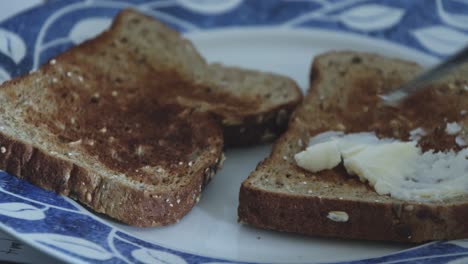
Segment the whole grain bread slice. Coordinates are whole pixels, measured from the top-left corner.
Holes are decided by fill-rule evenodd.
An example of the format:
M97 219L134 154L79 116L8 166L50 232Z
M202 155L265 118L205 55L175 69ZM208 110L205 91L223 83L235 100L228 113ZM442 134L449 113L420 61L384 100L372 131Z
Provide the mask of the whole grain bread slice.
M265 133L282 131L286 124L285 120L276 123L278 114L286 116L301 98L295 83L287 78L271 74L207 64L188 41L179 34L149 17L131 10L124 10L116 18L110 29L97 37L72 48L51 60L35 72L3 84L0 89L0 168L41 187L67 195L94 210L131 225L140 226L156 226L175 223L190 210L199 199L202 189L223 162L223 132L239 126L226 140L235 144L250 142L260 142ZM263 127L254 133L245 133L251 138L239 139L238 135L257 126ZM276 99L278 94L284 95L281 100ZM249 123L252 118L258 122Z
M107 45L110 53L114 54L118 51L130 52L142 67L148 67L156 71L160 69L172 69L181 77L197 85L197 90L190 86L173 89L167 89L166 97L176 101L180 104L201 110L210 112L222 121L225 138L225 144L234 146L255 144L272 140L278 136L286 129L288 117L302 99L302 94L296 83L291 78L271 73L226 66L216 63L208 64L203 57L199 54L190 41L177 32L152 18L135 11L127 9L117 16L106 40L100 40L102 46ZM131 72L138 74L137 69ZM89 60L95 59L88 55Z
M315 173L304 170L296 165L293 155L305 149L311 137L319 133L333 130L348 133L374 131L380 137L390 137L408 141L412 129L422 128L429 133L418 141L423 150L461 150L461 146L456 143L455 136L445 133L446 123L457 122L463 129L460 135L468 136L468 118L465 113L468 108L468 97L466 73L459 72L436 84L431 88L409 98L398 109L382 105L377 95L394 88L413 77L422 68L413 63L372 54L352 52L330 52L315 58L310 75L311 85L308 94L291 118L287 132L275 143L271 155L257 166L256 170L244 181L240 189L238 214L240 222L267 229L311 235L346 238L411 242L421 242L430 240L468 238L468 226L465 219L468 215L468 197L464 196L437 202L418 202L401 200L378 194L367 184L362 182L355 176L349 176L343 166Z

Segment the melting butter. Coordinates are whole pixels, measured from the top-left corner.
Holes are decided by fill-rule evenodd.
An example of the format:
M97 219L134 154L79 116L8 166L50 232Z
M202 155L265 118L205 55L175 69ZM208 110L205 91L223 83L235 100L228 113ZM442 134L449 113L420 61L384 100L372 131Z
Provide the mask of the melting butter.
M404 142L392 139L378 139L374 133L358 133L345 135L338 132L325 132L312 138L307 149L295 155L297 165L309 171L314 172L334 168L342 162L348 173L359 177L361 181L369 183L379 195L389 195L397 199L421 201L433 201L451 198L468 193L468 148L463 149L457 153L453 151L443 152L428 151L423 153L415 141Z

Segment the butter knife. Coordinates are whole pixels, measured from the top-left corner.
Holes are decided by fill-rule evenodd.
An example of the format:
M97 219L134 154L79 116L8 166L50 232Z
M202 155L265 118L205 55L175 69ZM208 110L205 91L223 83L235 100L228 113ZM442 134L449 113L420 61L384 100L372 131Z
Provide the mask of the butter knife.
M426 71L419 75L415 78L410 81L405 83L398 88L386 94L380 95L379 96L383 101L387 105L392 106L396 106L405 98L409 95L421 89L427 88L430 83L442 77L458 66L468 61L468 45L450 57L434 67Z

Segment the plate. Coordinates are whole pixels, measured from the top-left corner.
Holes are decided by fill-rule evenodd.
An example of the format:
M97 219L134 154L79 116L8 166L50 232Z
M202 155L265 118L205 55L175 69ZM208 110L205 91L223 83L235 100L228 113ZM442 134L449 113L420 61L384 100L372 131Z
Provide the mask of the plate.
M133 7L159 19L184 33L208 60L284 74L294 78L305 91L310 64L315 54L333 49L347 49L375 52L390 56L414 60L424 65L430 65L468 43L468 2L459 0L414 1L304 0L287 1L267 0L194 0L126 1L87 0L83 1L54 1L16 16L0 24L0 81L31 71L52 56L97 34L108 27L118 10L127 7ZM252 262L273 263L318 263L328 262L351 263L399 263L419 260L435 263L468 263L468 240L439 241L417 246L405 244L307 237L261 230L237 224L238 193L241 182L270 151L270 145L241 149L227 150L225 166L207 187L198 205L176 225L158 228L138 228L126 226L100 215L95 215L72 200L38 188L5 173L0 173L0 228L28 244L63 261L77 263L236 263Z

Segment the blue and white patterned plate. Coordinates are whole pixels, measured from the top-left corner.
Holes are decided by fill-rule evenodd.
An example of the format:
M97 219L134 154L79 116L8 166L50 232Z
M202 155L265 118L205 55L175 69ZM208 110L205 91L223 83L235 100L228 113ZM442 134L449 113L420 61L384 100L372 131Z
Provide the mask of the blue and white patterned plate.
M307 84L307 75L312 58L315 54L331 49L352 49L379 52L387 55L412 59L428 65L453 52L468 42L468 0L415 0L411 1L369 0L161 0L146 1L142 0L117 1L101 0L61 0L40 6L0 23L0 82L27 72L69 47L97 34L108 26L116 13L122 8L132 7L155 17L186 34L208 60L287 74L296 79L304 89ZM246 263L256 262L279 263L314 263L321 262L358 263L468 263L468 240L434 242L416 247L412 245L315 238L266 231L238 225L236 221L237 196L240 183L256 165L270 150L269 146L228 151L225 167L207 188L199 204L177 224L169 227L143 229L125 226L99 215L95 215L69 199L38 188L5 173L0 173L0 227L24 242L64 261L78 263Z

